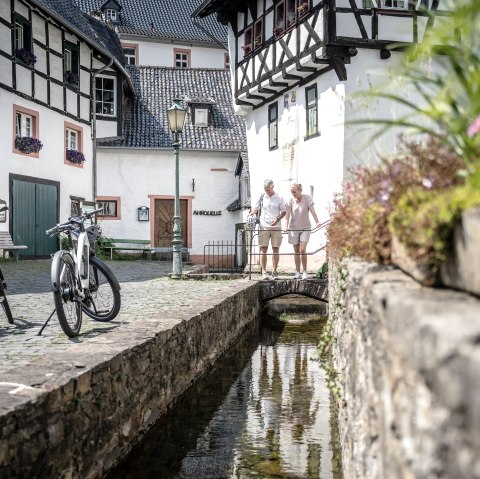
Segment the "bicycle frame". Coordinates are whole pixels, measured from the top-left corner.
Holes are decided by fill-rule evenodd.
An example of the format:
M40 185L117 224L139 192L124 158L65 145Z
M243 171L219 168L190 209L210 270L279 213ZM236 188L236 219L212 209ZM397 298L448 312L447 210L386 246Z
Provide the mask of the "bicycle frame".
M82 294L84 289L89 288L89 269L90 247L90 242L87 235L86 231L81 231L76 241L77 243L76 250L72 247L71 254L74 259L76 267L76 273L82 287Z

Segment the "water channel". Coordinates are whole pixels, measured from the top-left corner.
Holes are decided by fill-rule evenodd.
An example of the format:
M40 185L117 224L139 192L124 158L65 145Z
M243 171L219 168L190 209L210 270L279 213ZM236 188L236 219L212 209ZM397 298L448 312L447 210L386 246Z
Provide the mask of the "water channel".
M317 315L292 313L263 316L219 361L209 374L189 389L169 412L157 422L141 443L119 467L108 475L108 479L183 479L272 478L341 479L339 453L334 440L336 427L331 415L330 394L325 382L325 375L317 359L317 346L325 320Z

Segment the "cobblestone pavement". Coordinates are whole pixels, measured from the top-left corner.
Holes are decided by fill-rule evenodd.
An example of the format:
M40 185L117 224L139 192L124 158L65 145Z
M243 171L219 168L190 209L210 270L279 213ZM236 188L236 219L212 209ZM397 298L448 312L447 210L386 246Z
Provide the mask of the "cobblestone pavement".
M22 366L36 358L52 352L62 351L72 345L119 328L123 324L141 320L159 312L186 307L190 308L210 294L228 288L235 281L247 281L242 279L226 281L170 280L167 275L171 272L171 264L162 262L132 261L107 261L121 284L122 306L119 315L113 321L106 323L97 322L84 315L80 337L70 339L63 333L55 314L40 337L38 331L54 309L53 298L50 287L50 260L32 260L0 264L7 283L7 297L16 323L10 326L0 305L0 372L5 371L15 366Z

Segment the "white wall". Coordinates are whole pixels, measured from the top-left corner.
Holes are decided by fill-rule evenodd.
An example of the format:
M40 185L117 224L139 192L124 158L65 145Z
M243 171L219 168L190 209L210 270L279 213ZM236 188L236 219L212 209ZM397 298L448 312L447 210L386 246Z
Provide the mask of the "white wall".
M9 202L9 173L60 182L60 220L64 220L70 213L70 195L92 199L92 153L91 131L88 125L78 123L73 120L40 105L17 96L4 90L0 90L0 125L2 125L2 135L0 135L0 198ZM39 138L44 146L39 153L39 158L34 158L12 152L14 126L13 121L13 104L37 111L39 115ZM83 150L86 160L83 168L64 164L64 120L83 127ZM0 230L8 230L8 220L7 223L0 223Z
M151 41L137 41L122 37L122 43L126 43L138 46L139 65L174 67L174 49L190 50L191 54L191 68L224 68L224 55L227 51L219 47L203 47L190 44L186 45Z
M120 238L151 239L151 224L153 224L154 212L150 209L150 222L141 222L137 221L137 207L150 205L149 195L175 196L175 164L173 150L133 149L117 149L99 148L97 152L98 162L98 196L114 196L121 197L121 220L102 220L101 224L104 235ZM180 150L180 196L193 197L191 210L222 211L220 216L192 215L192 245L191 254L203 254L203 246L210 241L234 241L235 224L241 220L238 212L231 213L226 210L227 206L238 198L238 179L233 176L239 153L219 153L207 151L196 151ZM195 191L192 193L192 178L195 178ZM212 169L225 169L225 171L212 171Z

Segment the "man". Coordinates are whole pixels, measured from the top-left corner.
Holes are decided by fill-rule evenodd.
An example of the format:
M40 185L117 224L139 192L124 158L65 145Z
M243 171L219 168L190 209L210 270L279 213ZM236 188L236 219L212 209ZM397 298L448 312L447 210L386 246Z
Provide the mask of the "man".
M256 204L249 214L249 216L260 213L259 237L260 257L260 263L262 271L262 279L270 279L266 270L267 260L267 253L269 242L271 242L273 254L272 262L273 266L272 279L278 279L277 269L279 261L279 251L282 241L281 219L286 215L286 205L284 199L279 196L274 190L274 184L272 180L268 179L264 181L264 192Z

